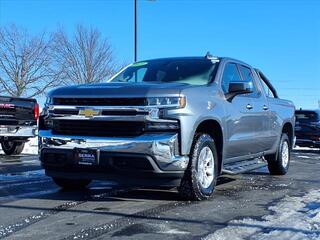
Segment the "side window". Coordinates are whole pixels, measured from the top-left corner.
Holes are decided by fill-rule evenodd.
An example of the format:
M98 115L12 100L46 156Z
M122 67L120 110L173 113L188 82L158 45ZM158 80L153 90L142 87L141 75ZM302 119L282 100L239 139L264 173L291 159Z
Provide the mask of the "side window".
M266 83L262 80L260 78L260 81L263 87L265 93L267 97L274 98L275 98L274 94L273 93Z
M250 68L246 67L242 65L240 65L240 70L244 81L251 81L253 84L253 92L255 93L257 92L256 83L254 79L253 74Z
M237 82L242 81L237 67L236 64L232 63L227 63L229 64L226 64L222 78L222 83L221 85L224 92L224 93L228 93L229 89L229 86L230 82Z

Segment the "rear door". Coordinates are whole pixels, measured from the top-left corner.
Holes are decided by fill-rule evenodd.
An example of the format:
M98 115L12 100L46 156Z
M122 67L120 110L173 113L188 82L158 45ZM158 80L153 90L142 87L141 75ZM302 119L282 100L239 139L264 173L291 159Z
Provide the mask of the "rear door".
M273 142L270 133L271 124L270 119L270 115L269 104L265 94L262 92L262 88L258 81L260 80L256 76L254 70L247 66L240 64L239 66L240 72L244 81L251 81L253 84L253 93L247 94L247 97L251 99L252 106L250 119L248 119L247 123L250 127L250 139L249 139L251 147L250 153L259 153L271 149Z
M270 137L271 147L272 148L276 145L279 140L279 130L278 121L279 113L276 111L280 108L278 108L278 95L276 91L269 81L263 74L260 70L256 70L257 75L260 82L268 103L269 111L268 109L269 115L269 122L270 126L269 129L270 129L269 133Z

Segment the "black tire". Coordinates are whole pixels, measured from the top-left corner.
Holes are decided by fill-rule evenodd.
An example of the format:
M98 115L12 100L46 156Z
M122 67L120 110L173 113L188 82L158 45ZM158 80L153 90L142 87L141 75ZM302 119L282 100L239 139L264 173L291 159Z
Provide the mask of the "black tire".
M218 157L215 143L211 136L207 134L196 134L191 150L189 164L179 187L178 190L181 197L186 200L204 200L210 198L213 194L217 179L218 173ZM205 148L205 147L209 147L212 153L213 157L213 168L212 173L213 179L211 183L208 187L204 188L203 185L198 178L198 165L199 157L201 150Z
M52 177L53 181L59 186L64 189L69 190L77 190L86 188L91 182L91 180L87 179L66 179L62 178Z
M1 144L2 149L6 155L16 155L21 154L24 148L25 144L24 142L19 142L7 141L3 141Z
M290 142L287 134L286 133L282 133L282 134L278 148L277 152L274 154L265 156L266 159L268 163L268 168L271 175L285 175L288 171L290 163L291 151ZM286 162L284 159L284 155L282 154L285 149L285 145L287 145L288 149L288 158Z

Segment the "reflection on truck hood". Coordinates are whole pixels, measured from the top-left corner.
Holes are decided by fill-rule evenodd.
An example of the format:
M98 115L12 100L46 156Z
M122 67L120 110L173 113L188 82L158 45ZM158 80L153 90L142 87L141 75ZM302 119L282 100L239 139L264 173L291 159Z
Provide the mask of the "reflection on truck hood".
M188 84L180 83L159 83L155 82L153 83L111 83L91 84L63 87L52 90L49 94L50 97L100 97L98 96L105 97L109 96L114 97L143 97L163 95L163 96L178 95L184 88L193 87Z

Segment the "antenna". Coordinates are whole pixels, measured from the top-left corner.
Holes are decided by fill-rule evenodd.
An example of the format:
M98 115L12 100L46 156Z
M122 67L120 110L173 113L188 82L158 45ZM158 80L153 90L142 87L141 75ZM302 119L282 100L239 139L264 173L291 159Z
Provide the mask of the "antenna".
M214 58L212 54L211 55L210 51L207 51L206 56L205 54L205 58L209 59Z
M218 57L214 56L208 51L205 56L206 59L218 61Z

